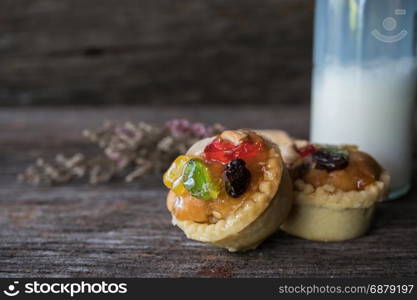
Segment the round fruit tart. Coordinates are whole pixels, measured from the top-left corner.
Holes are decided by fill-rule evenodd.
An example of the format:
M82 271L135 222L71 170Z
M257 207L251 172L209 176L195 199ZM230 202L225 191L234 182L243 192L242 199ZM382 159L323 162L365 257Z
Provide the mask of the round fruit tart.
M368 230L377 202L386 196L389 184L389 174L368 154L358 150L357 146L343 145L338 146L311 144L306 141L296 140L291 143L280 145L281 153L288 168L294 184L294 203L292 211L281 227L286 232L305 239L323 241L340 241L354 238L362 235Z
M292 186L289 174L281 158L279 149L274 145L252 131L246 130L225 131L219 136L202 140L193 145L185 155L178 157L164 175L163 179L164 183L170 190L167 199L167 206L172 215L173 224L181 228L188 238L213 244L234 251L254 249L266 238L280 227L290 211L292 198Z

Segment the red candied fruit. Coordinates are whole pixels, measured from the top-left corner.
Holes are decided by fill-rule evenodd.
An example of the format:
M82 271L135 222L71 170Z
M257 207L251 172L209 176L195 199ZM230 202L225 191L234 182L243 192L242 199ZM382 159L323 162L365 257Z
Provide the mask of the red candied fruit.
M216 161L221 163L226 164L230 162L235 159L249 160L255 157L262 149L262 143L244 142L238 145L234 145L233 143L225 141L217 137L213 142L206 146L204 151L206 159L212 161Z
M306 146L298 150L298 153L303 157L307 156L313 153L317 150L314 145L309 145L307 146Z
M232 160L233 160L233 149L235 146L230 142L226 142L218 138L213 141L213 142L206 146L204 150L205 156L208 160L223 162L228 162Z

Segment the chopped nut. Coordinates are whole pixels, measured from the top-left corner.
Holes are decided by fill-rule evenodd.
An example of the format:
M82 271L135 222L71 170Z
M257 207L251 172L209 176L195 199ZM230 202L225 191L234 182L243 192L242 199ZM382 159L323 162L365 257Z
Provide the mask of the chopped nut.
M222 214L220 212L214 211L212 213L215 218L217 219L221 219L222 218Z
M242 130L227 130L222 133L221 136L222 139L227 140L231 142L235 145L237 145L241 143L246 139L248 138L248 134L246 131Z

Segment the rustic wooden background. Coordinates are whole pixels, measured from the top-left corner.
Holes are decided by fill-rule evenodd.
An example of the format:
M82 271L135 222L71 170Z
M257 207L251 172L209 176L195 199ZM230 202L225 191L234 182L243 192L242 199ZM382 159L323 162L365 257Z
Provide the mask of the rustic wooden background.
M123 120L142 120L161 123L170 118L183 117L206 122L223 122L227 127L282 128L289 131L292 135L304 138L308 137L308 120L309 110L307 106L272 106L237 108L211 107L172 107L159 108L145 107L71 108L2 108L0 115L0 277L32 276L121 277L314 277L417 277L417 191L415 183L409 194L401 199L380 205L371 230L366 236L351 241L336 243L323 243L307 241L278 232L265 241L257 250L244 253L232 253L204 244L186 239L182 231L171 225L170 216L165 207L166 188L162 185L160 176L148 177L139 182L128 184L118 181L93 187L81 183L52 188L34 188L16 183L16 175L38 156L52 158L57 152L72 153L92 150L79 133L83 128L98 126L104 119ZM417 169L414 163L413 172L415 176Z
M321 277L374 276L383 277L417 276L417 191L414 185L411 192L400 200L382 204L369 234L356 240L339 243L308 242L279 232L270 237L258 250L240 254L231 254L221 249L186 239L181 231L170 224L170 216L165 208L166 191L157 175L129 185L121 182L95 186L79 183L53 188L35 188L16 183L16 176L38 157L52 158L58 153L70 154L81 151L94 151L79 134L83 128L99 126L104 120L140 120L162 123L168 119L183 117L208 123L219 122L231 128L281 128L300 138L308 138L312 29L314 0L216 0L206 1L184 0L31 0L2 0L0 4L0 107L0 178L0 277L36 276L81 277ZM415 162L412 171L417 172Z
M214 0L206 1L184 0L87 0L2 0L0 4L0 105L60 104L141 104L212 103L232 104L241 103L299 103L309 101L313 12L314 0Z

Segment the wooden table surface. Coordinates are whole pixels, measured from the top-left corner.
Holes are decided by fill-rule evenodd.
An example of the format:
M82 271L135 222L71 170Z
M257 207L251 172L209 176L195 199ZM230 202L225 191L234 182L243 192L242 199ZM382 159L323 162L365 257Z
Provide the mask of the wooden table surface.
M128 107L88 108L1 108L0 118L0 276L109 277L235 277L378 276L417 276L417 192L415 188L402 199L380 205L372 228L368 235L348 242L326 243L306 241L278 232L268 239L255 251L238 254L186 239L181 231L170 224L170 216L165 207L166 191L157 177L149 177L138 183L130 184L119 182L91 187L86 184L74 184L51 188L34 188L16 183L16 175L38 156L51 157L57 152L72 153L91 148L80 135L82 128L99 126L104 119L121 120L142 120L160 123L169 118L182 117L209 122L221 122L229 127L283 128L296 136L304 138L308 135L308 107L292 107L196 108L159 107L155 108Z

